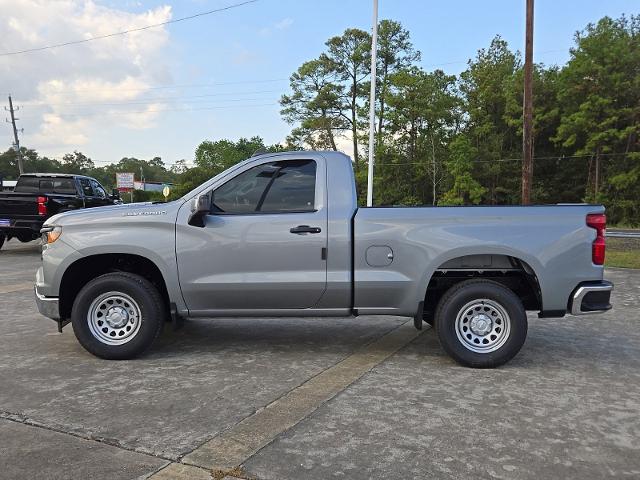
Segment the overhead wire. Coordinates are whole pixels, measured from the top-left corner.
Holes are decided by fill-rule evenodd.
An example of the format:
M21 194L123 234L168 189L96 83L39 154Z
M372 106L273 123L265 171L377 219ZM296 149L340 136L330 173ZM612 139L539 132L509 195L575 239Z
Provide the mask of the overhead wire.
M242 2L211 10L194 14L192 15L144 26L92 37L64 42L58 44L48 45L9 52L1 52L0 56L10 56L22 54L80 44L89 42L142 31L167 25L194 19L205 16L229 10L260 1L258 0L247 0Z

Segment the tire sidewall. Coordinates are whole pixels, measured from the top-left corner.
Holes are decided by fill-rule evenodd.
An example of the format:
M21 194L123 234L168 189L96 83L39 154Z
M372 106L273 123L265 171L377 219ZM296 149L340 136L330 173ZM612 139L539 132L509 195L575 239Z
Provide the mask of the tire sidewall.
M162 301L154 286L144 278L130 274L106 274L91 281L81 290L74 301L71 318L75 335L84 348L96 356L107 359L128 359L139 355L148 349L159 334L164 322ZM140 328L130 341L121 345L110 345L102 342L92 334L89 325L87 315L92 302L100 295L108 292L121 292L131 297L137 303L140 310Z
M510 290L496 282L485 281L481 282L471 282L461 286L441 301L436 313L436 328L443 347L455 360L464 365L479 368L490 368L504 364L516 355L523 345L526 338L528 328L526 312L519 298ZM466 348L456 333L456 318L462 307L476 299L490 299L497 303L506 311L510 318L510 330L509 337L503 345L495 351L486 353L477 353Z

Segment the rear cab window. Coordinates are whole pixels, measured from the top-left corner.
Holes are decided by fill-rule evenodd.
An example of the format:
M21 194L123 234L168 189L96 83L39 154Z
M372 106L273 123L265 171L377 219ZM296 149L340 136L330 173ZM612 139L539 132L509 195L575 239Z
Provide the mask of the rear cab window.
M21 176L18 181L13 192L22 193L47 194L48 193L64 194L75 195L77 192L74 179L71 177L51 177Z

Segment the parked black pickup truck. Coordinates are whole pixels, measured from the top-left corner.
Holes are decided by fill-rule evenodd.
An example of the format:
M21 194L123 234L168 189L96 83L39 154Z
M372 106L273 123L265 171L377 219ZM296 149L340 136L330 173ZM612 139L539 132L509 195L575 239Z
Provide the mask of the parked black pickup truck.
M24 243L38 238L43 224L48 218L58 213L70 210L117 204L122 202L116 189L109 195L99 182L90 177L67 174L25 174L20 176L13 192L0 192L0 249L5 241L14 237Z

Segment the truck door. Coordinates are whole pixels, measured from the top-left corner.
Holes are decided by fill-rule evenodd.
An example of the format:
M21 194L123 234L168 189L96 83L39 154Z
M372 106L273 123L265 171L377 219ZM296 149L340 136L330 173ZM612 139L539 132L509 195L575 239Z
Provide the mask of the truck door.
M181 289L187 306L192 313L230 309L301 309L313 307L320 299L326 287L327 212L325 194L326 165L323 158L271 161L248 166L230 179L212 189L210 213L203 218L203 226L188 225L189 201L183 205L178 216L176 228L176 251Z

